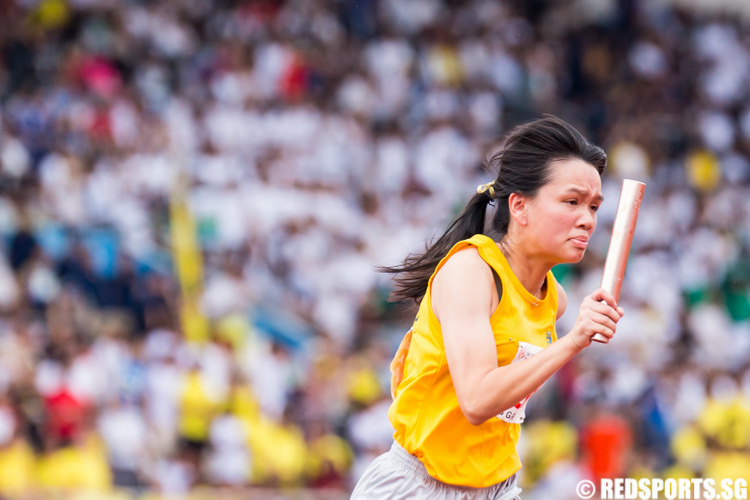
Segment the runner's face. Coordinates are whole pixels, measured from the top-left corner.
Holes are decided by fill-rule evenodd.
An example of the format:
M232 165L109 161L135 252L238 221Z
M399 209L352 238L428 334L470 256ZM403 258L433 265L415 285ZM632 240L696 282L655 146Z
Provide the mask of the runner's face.
M539 190L536 196L528 201L528 218L529 242L535 253L552 264L580 262L584 254L597 223L596 213L602 201L601 180L597 170L590 164L580 159L566 159L552 163L550 180Z

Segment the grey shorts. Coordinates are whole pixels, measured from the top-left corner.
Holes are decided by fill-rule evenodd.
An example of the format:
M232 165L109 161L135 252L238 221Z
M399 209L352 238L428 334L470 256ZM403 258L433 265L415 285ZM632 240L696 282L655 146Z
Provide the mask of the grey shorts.
M394 442L390 450L373 461L359 480L351 496L351 500L386 500L409 499L444 500L520 500L521 489L517 484L516 474L501 483L483 488L475 488L451 485L437 480L429 475L425 467L418 458L408 453L402 446Z

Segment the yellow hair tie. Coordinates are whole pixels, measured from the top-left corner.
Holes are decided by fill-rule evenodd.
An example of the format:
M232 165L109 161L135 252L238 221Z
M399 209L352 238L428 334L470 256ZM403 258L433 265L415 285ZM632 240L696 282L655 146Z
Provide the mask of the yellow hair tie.
M495 197L494 185L494 181L485 184L479 185L477 188L477 193L481 194L486 192L489 191L489 193L490 197L494 199Z

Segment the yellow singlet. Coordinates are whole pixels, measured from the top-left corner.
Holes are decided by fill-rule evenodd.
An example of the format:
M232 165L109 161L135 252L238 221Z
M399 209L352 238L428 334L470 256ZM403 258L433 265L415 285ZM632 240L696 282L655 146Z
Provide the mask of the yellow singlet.
M392 391L394 399L389 411L389 418L395 430L394 439L409 452L420 459L431 476L445 483L473 487L487 487L503 481L520 469L521 464L516 448L520 434L520 424L523 420L526 400L477 426L470 424L460 409L448 368L440 323L434 315L431 302L430 288L435 275L448 259L458 251L472 245L478 249L479 254L497 273L502 283L502 295L499 304L490 319L497 349L498 366L502 366L529 356L556 340L555 322L558 303L556 282L551 272L546 276L547 290L544 299L538 300L522 286L494 241L485 235L476 235L470 239L457 243L439 264L432 276L412 328L403 341L391 366L393 373Z

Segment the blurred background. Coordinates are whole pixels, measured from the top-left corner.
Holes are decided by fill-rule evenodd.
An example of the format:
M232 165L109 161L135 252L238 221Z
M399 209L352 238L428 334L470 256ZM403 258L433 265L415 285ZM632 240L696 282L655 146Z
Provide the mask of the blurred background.
M750 456L750 4L741 1L531 0L524 2L477 0L0 0L0 497L5 499L346 498L365 466L390 446L388 363L414 315L413 305L388 303L390 276L377 274L376 266L396 264L437 235L477 187L495 176L482 166L512 126L549 112L569 121L610 154L598 231L582 264L553 269L569 294L569 309L557 325L561 336L572 326L582 297L598 287L622 178L643 180L647 187L621 300L627 312L611 345L594 345L560 371L532 398L521 444L524 499L574 499L578 479L608 477L748 477Z

